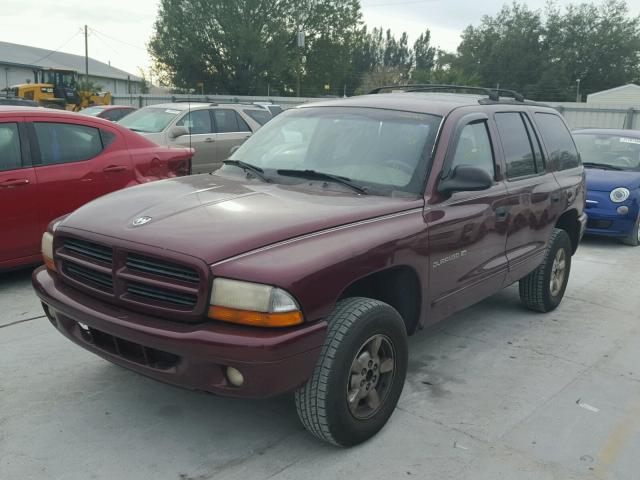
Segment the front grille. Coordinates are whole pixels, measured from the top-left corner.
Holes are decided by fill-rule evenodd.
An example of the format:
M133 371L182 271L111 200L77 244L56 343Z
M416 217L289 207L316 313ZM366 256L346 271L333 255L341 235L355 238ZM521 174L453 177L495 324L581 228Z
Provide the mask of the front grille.
M608 229L612 227L614 221L608 220L588 219L587 226L587 228L602 229Z
M111 292L113 289L113 279L111 275L88 268L67 261L64 266L64 271L71 277L79 281L88 283L92 287Z
M66 250L73 254L76 254L86 259L100 261L108 264L112 264L113 258L113 249L105 246L76 239L66 238L63 245Z
M208 302L208 271L205 264L201 265L189 257L173 254L166 260L150 256L115 245L112 247L79 238L58 234L54 241L54 259L63 280L83 291L110 303L174 321L199 322L204 318Z
M126 261L126 266L133 270L183 281L191 283L195 283L199 282L199 276L197 271L192 268L167 262L144 256L135 254L128 254Z
M128 282L126 289L129 293L141 298L159 301L165 303L182 307L194 307L197 302L197 296L192 294L184 293L173 290L166 289L134 282Z
M83 338L89 343L104 351L138 364L161 370L168 370L174 367L179 363L180 357L171 353L162 351L131 342L90 327L80 326Z

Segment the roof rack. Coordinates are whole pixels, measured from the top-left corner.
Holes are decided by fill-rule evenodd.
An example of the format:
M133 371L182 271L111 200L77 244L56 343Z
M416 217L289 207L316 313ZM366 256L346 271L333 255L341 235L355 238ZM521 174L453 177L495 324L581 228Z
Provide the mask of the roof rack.
M490 100L498 102L501 97L513 98L516 102L525 102L524 96L516 91L505 89L470 86L439 84L410 84L408 85L391 85L379 87L369 92L369 94L378 94L388 90L402 90L405 92L422 92L447 91L462 91L479 93L488 96Z

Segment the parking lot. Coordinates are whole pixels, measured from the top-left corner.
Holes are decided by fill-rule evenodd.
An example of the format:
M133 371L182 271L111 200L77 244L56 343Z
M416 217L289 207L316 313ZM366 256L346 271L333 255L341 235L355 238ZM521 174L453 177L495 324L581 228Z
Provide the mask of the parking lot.
M575 259L566 296L559 310L547 315L526 311L520 304L515 286L411 338L409 375L399 406L388 425L373 440L352 449L337 449L314 440L297 421L292 395L261 402L222 398L163 385L111 364L70 343L51 327L31 290L29 270L1 275L0 350L0 479L185 479L350 478L517 479L638 478L640 439L640 334L637 272L640 267L640 251L608 240L586 239Z

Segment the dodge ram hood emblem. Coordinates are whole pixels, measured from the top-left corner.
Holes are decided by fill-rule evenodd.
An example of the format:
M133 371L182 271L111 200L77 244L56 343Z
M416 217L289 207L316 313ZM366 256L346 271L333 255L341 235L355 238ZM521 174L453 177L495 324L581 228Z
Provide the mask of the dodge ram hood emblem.
M146 216L141 216L143 217L139 217L133 220L132 224L135 226L140 226L145 224L151 221L152 219L152 217Z

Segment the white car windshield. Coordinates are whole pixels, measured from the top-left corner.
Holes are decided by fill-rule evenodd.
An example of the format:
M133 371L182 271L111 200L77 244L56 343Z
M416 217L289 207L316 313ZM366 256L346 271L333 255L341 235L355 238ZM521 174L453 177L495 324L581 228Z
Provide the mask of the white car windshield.
M383 192L402 191L418 194L422 190L427 167L441 120L439 116L425 114L367 108L341 107L307 107L288 111L274 118L263 127L232 155L231 160L243 162L259 168L276 181L280 181L279 175L283 171L310 171L342 177L366 188Z
M130 114L121 119L118 123L134 131L144 133L157 133L163 131L181 111L169 108L147 107Z
M610 134L598 134L576 133L574 138L583 162L587 166L600 166L623 170L627 170L640 171L640 138Z

